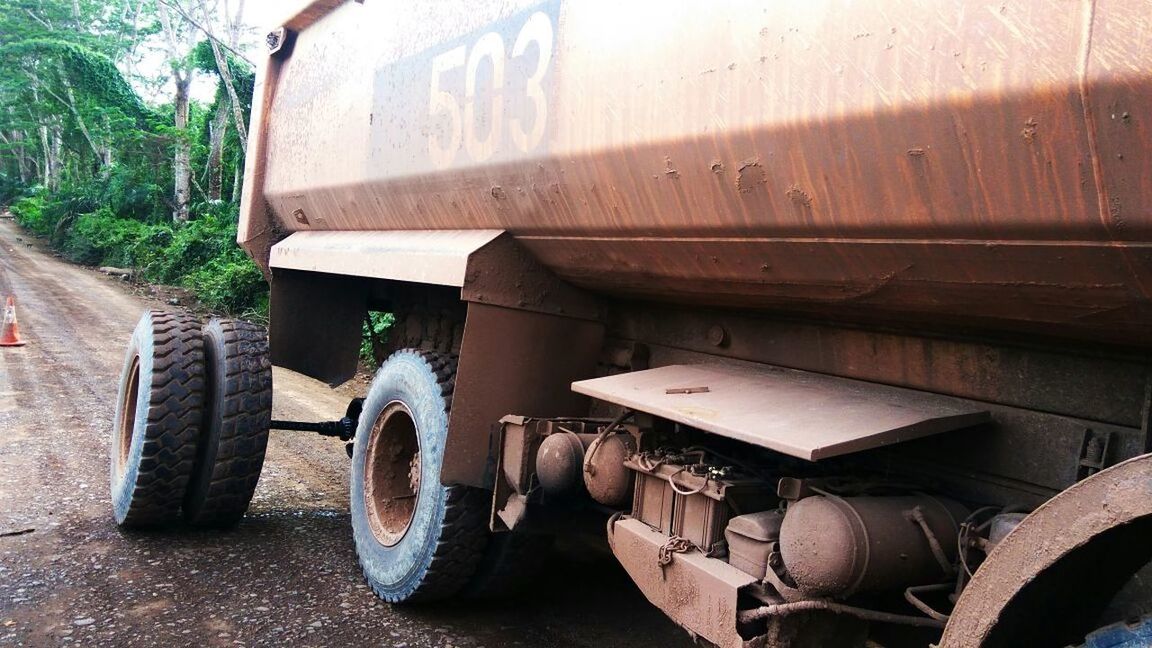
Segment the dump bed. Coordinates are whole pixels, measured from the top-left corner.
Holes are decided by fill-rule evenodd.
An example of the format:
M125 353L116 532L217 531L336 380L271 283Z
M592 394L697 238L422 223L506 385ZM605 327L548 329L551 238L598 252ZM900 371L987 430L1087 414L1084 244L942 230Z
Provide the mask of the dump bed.
M506 230L557 276L597 293L672 302L1014 334L1039 333L1097 343L1152 347L1152 14L1143 0L986 2L927 0L685 3L575 1L327 2L313 2L290 20L258 88L240 242L266 266L269 246L291 232L322 230Z

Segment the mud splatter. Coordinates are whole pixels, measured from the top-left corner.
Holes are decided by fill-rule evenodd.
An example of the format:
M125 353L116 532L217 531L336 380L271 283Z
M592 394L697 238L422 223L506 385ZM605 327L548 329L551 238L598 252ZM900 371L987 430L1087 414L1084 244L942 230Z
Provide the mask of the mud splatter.
M796 206L811 207L812 203L812 196L795 184L790 187L786 193L789 198Z
M1031 117L1025 122L1025 127L1022 129L1020 134L1023 140L1027 143L1031 143L1037 138L1038 123L1035 118Z
M752 158L743 162L739 168L736 183L736 187L740 193L748 193L767 183L767 176L765 171L762 167L758 158Z

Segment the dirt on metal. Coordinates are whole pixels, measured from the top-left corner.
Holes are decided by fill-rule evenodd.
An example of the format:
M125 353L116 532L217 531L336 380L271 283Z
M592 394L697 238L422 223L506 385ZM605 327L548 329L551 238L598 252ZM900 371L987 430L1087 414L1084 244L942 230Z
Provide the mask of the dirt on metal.
M505 230L564 281L603 293L687 304L778 311L943 329L1001 332L1148 348L1147 323L1152 313L1152 157L1146 144L1152 119L1150 15L1143 0L914 1L809 4L734 2L699 8L487 1L384 7L370 4L315 2L293 49L268 62L256 113L241 235L257 262L267 263L269 245L289 232L327 230ZM479 43L543 47L541 56L510 55L499 87L474 78L480 62L494 56Z
M1099 600L1094 587L1120 586L1152 558L1147 539L1152 535L1152 455L1145 455L1117 465L1071 487L1043 505L1023 522L989 555L958 602L940 644L945 648L998 648L1019 645L1023 636L1039 645L1065 645L1069 639L1058 634L1062 619L1096 613L1091 602ZM1144 583L1143 606L1145 612L1150 591Z

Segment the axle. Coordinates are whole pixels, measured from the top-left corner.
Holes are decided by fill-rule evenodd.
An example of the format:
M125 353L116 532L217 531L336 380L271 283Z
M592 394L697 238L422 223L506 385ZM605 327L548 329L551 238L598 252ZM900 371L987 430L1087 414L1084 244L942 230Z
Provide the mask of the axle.
M337 421L313 422L290 421L284 420L271 420L270 429L285 431L312 432L327 437L336 437L343 441L349 441L354 437L363 403L363 398L355 398L350 401L344 417Z

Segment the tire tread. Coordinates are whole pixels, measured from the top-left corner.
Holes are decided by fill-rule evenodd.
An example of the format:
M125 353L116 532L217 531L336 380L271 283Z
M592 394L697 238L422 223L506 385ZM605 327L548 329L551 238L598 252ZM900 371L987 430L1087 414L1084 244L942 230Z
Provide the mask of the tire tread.
M1148 615L1132 623L1117 623L1098 629L1087 636L1080 648L1143 648L1152 644L1152 615Z
M262 327L245 321L222 319L211 322L204 330L204 344L221 347L213 350L213 366L207 369L212 375L212 398L216 399L215 407L205 406L201 441L203 445L185 503L185 519L196 526L219 527L236 524L248 509L262 470L268 439L273 389L266 330ZM218 425L219 435L215 449L211 448L207 439L213 424ZM214 342L209 336L208 327L218 326L220 338ZM216 421L207 420L215 415Z
M386 591L364 572L374 591L380 598L393 603L411 603L437 601L452 597L465 588L475 573L484 555L488 539L487 518L490 494L486 491L465 486L455 485L446 488L445 512L440 534L431 558L431 562L423 578L413 591L402 595ZM446 415L450 415L458 361L455 355L415 349L403 349L392 355L408 354L416 356L426 364L439 385Z
M199 433L204 393L204 363L199 321L187 314L152 311L149 315L152 319L153 354L154 362L150 385L139 385L149 390L147 416L137 478L132 487L128 510L120 525L135 528L163 525L178 519L187 486L196 458L196 444Z

